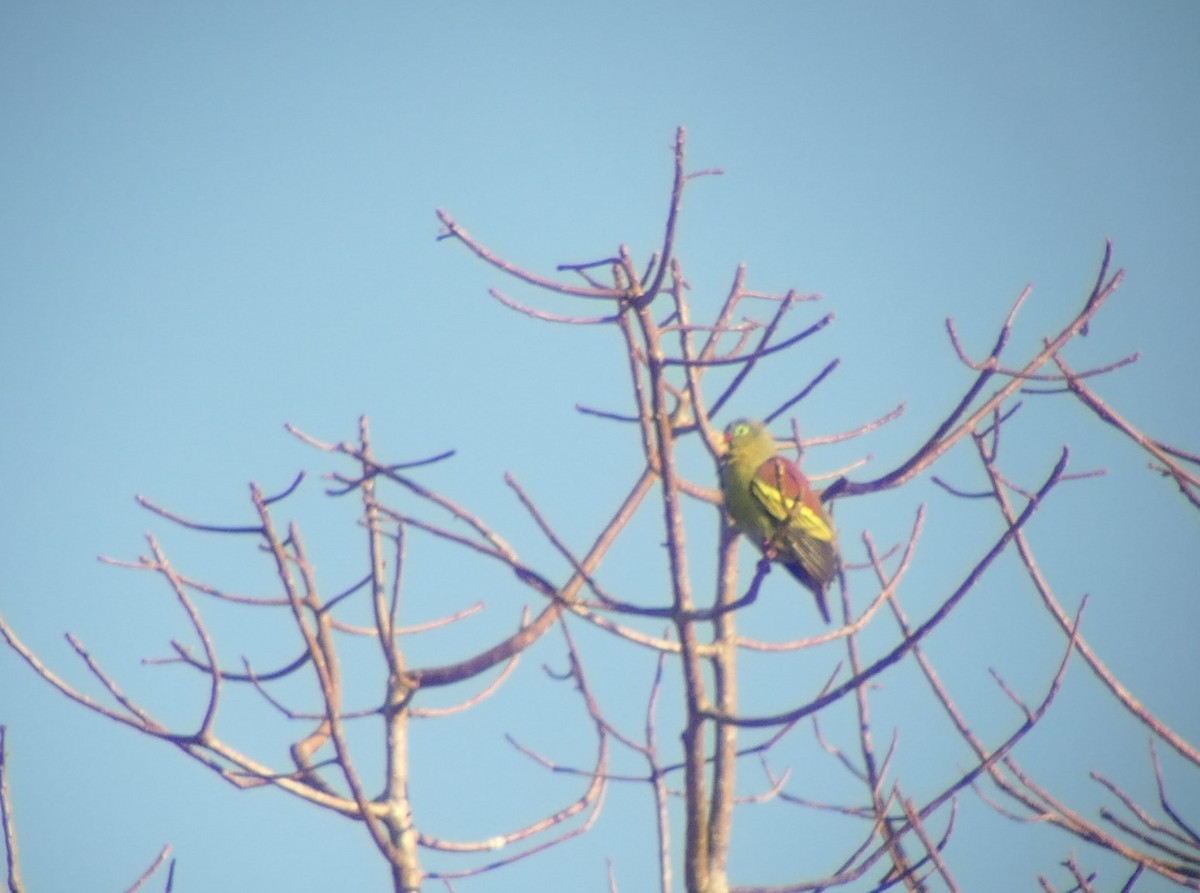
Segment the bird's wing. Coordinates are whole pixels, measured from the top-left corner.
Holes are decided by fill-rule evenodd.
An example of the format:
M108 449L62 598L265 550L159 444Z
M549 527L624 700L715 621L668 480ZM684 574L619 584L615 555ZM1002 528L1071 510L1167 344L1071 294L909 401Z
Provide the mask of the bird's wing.
M832 542L835 533L816 508L809 504L816 499L802 473L794 463L782 456L772 456L760 466L750 484L751 494L768 514L780 525L797 526L806 534L821 541Z

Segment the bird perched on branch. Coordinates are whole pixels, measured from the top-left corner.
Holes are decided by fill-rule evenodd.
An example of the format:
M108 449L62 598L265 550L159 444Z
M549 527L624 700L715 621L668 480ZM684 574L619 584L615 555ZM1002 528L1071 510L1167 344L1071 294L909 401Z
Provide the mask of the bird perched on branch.
M762 422L739 419L726 428L724 435L728 450L721 460L720 476L726 510L737 528L761 550L766 558L780 563L801 583L813 592L823 618L828 624L830 617L826 600L827 590L840 571L840 559L833 522L807 479L793 461L777 453L775 440Z

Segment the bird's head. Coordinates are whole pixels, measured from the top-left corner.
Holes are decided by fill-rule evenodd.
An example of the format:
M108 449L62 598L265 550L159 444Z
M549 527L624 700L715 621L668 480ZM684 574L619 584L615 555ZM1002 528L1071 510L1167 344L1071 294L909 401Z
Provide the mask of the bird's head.
M739 458L764 460L775 453L776 448L775 441L763 422L743 418L736 420L727 426L724 432L725 461L733 461Z
M727 447L734 448L738 445L748 442L762 436L764 429L763 423L742 418L734 421L728 425L724 431L724 439Z

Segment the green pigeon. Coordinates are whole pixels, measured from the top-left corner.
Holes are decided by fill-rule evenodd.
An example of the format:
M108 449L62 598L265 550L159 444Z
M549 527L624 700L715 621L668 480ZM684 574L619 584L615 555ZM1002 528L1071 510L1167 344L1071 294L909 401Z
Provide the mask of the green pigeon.
M807 479L793 461L777 454L776 442L763 423L739 418L726 428L724 435L728 450L721 460L720 475L725 507L734 524L771 560L781 563L799 582L812 591L825 623L831 622L826 600L827 590L840 571L840 559L833 522Z

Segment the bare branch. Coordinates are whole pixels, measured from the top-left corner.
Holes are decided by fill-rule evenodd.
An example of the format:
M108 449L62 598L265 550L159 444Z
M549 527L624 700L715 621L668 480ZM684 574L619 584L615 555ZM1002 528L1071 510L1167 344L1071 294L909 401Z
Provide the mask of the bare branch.
M19 852L9 784L9 773L6 738L6 727L0 723L0 833L2 833L6 857L6 874L8 893L24 893L24 885L21 877Z
M848 694L906 654L953 610L992 562L1015 536L1049 492L1060 480L1069 457L1069 449L1064 447L1057 463L1046 480L1020 514L956 589L929 618L889 652L861 673L824 695L799 708L779 714L755 717L721 716L711 711L705 711L707 716L746 727L759 727L787 723L811 714Z
M126 893L136 893L168 859L172 848L168 843L160 852L156 858L137 880L134 884L126 889ZM173 875L174 860L172 860L170 870ZM168 889L170 889L170 880L168 880Z

